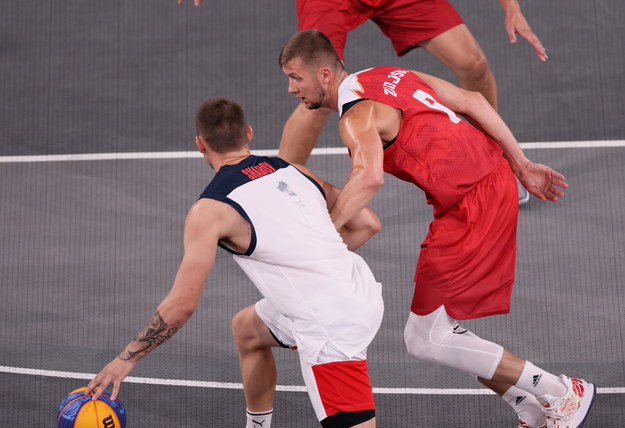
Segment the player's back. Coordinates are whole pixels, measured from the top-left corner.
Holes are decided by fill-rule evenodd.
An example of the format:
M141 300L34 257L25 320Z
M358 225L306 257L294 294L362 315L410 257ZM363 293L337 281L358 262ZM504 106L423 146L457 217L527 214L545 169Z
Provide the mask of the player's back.
M384 170L403 180L414 183L426 192L428 203L433 204L436 215L454 205L482 179L493 171L502 157L502 150L495 142L459 117L452 111L440 103L433 89L414 73L409 70L393 67L376 67L351 75L342 82L339 89L339 110L342 115L352 105L360 100L373 100L402 110L402 122L396 139L384 148Z
M349 318L356 324L367 312L381 316L380 289L366 263L357 255L349 251L331 221L323 192L318 183L281 159L250 156L237 165L227 165L221 168L202 196L220 200L233 206L251 224L252 242L245 254L235 254L235 260L266 298L281 312L292 319L299 331L325 329L327 335L340 342L344 321ZM364 320L362 331L356 333L369 337L373 320ZM347 343L361 342L352 338L343 338Z

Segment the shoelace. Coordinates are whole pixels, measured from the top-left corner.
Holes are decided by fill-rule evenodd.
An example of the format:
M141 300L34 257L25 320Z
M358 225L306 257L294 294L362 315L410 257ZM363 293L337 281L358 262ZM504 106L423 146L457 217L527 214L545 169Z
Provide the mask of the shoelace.
M579 403L581 400L577 397L573 397L569 397L562 399L563 403L559 403L558 402L559 406L550 406L544 408L546 414L548 418L556 420L566 421L570 421L579 407Z

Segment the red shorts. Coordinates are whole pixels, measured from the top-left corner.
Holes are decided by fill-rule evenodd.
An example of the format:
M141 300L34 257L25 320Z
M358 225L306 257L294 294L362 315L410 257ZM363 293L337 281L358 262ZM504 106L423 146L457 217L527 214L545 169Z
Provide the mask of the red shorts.
M479 182L475 188L445 214L430 224L429 231L421 247L415 278L415 290L411 308L412 312L418 315L427 315L443 305L450 316L456 319L464 320L509 312L510 301L514 279L516 251L516 234L518 210L518 191L514 176L507 161L502 159L495 170Z
M298 22L298 30L315 29L324 33L332 42L340 58L343 59L343 53L346 42L347 33L364 23L367 19L371 19L391 41L396 52L400 57L416 47L419 43L432 38L454 27L463 23L462 18L447 0L296 0L296 7Z
M373 392L368 372L367 360L358 361L343 361L316 365L312 365L312 373L316 387L316 395L309 379L310 375L303 371L313 406L317 412L317 416L320 421L339 412L353 412L375 410L375 405Z

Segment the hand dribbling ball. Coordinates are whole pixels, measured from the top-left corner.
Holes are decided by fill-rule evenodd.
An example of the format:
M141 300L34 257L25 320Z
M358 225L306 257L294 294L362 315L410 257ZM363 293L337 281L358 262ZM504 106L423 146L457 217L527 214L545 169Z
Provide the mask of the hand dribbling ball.
M125 428L126 424L126 413L123 404L118 400L112 401L110 393L106 391L95 401L91 400L94 394L85 395L86 387L73 390L61 403L58 410L57 421L57 428Z

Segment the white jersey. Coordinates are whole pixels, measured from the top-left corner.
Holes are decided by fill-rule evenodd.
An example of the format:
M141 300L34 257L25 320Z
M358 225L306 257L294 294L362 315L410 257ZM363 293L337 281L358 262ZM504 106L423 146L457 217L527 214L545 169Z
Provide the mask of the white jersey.
M249 222L252 232L251 245L244 254L237 253L220 244L224 248L234 253L234 259L250 278L263 296L280 312L292 322L298 348L306 359L314 359L320 348L329 341L348 356L356 355L371 342L381 323L383 311L381 287L362 258L348 250L330 219L324 193L318 183L281 159L250 156L238 164L222 166L200 198L211 198L230 204Z

